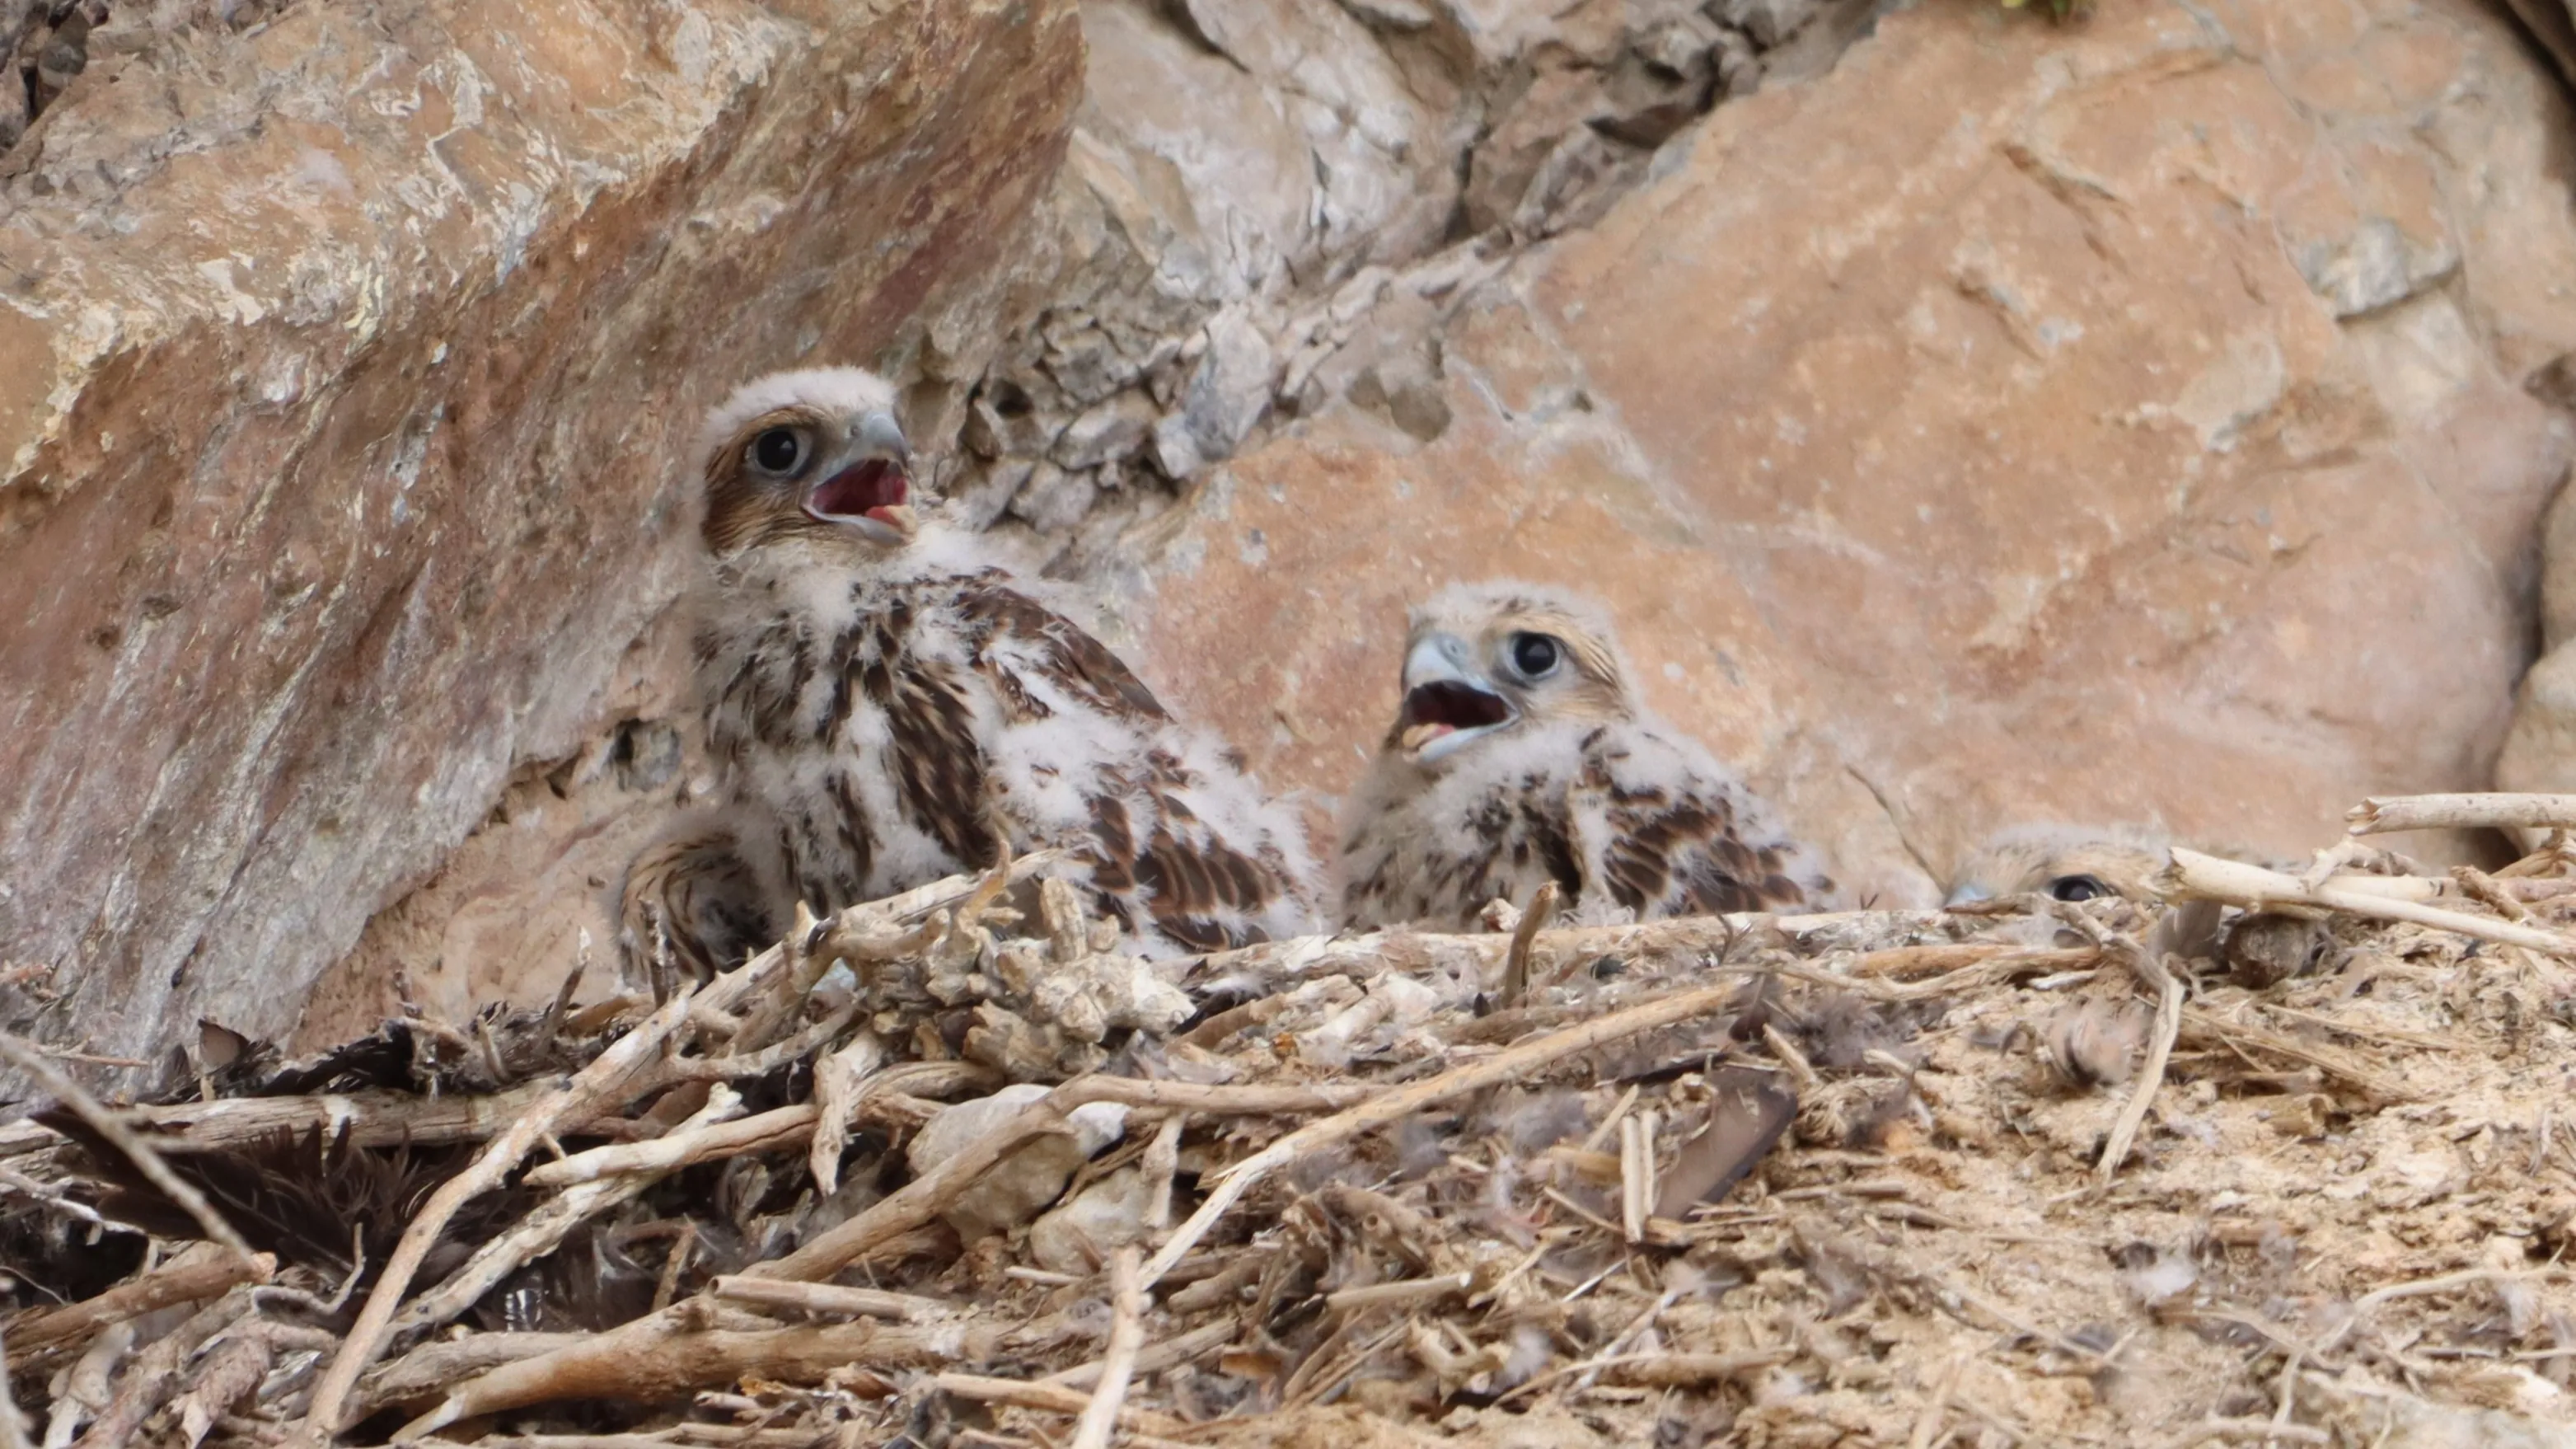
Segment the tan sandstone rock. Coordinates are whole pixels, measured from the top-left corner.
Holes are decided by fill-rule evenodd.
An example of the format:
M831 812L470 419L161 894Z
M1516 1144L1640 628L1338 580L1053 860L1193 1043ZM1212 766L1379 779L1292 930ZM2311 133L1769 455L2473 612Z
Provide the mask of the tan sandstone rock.
M616 690L671 672L620 666L671 598L690 545L676 526L686 470L674 464L701 407L749 374L802 360L877 361L935 405L981 371L1020 252L1015 229L1055 169L1079 84L1080 34L1064 0L902 0L894 5L372 1L297 5L252 28L151 29L152 6L122 7L87 38L87 62L0 167L0 629L0 957L51 965L60 1002L13 1022L111 1057L150 1048L202 1013L259 1034L290 1025L315 977L493 810L512 774L565 762L639 782L637 759L582 754Z
M2537 519L2569 456L2568 426L2518 384L2576 340L2576 234L2565 171L2548 158L2571 124L2560 90L2498 15L2462 1L2240 0L2101 6L2090 25L2063 29L1990 8L1925 6L1888 17L1826 77L1724 106L1596 226L1529 255L1449 308L1436 349L1450 424L1430 442L1358 406L1334 408L1213 475L1126 606L1137 639L1185 698L1248 747L1267 778L1330 798L1354 777L1390 713L1404 605L1452 577L1524 575L1588 587L1612 606L1651 702L1746 768L1864 895L1926 900L1934 877L1995 826L2028 819L2130 820L2295 853L2329 841L2359 794L2484 786L2530 644Z

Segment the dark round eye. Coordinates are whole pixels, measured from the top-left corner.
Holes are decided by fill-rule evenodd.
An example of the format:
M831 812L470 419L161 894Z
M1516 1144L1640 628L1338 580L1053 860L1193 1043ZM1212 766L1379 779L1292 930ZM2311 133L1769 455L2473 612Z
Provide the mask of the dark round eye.
M2068 902L2082 902L2110 895L2112 891L2097 877L2090 874L2077 874L2057 877L2050 882L2049 893L2055 899Z
M762 470L776 474L785 474L794 470L803 459L805 448L804 440L796 429L778 426L764 431L752 441L749 451L752 461Z
M1549 636L1535 633L1522 633L1514 635L1509 645L1512 664L1523 676L1533 679L1542 678L1553 672L1559 665L1562 651L1558 641Z

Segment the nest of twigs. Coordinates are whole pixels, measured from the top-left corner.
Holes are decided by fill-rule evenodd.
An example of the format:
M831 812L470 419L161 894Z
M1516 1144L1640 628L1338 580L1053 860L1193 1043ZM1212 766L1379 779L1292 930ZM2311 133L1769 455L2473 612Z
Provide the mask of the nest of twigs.
M667 996L577 1001L450 1026L413 1017L308 1064L214 1032L164 1101L112 1109L86 1097L25 1043L0 1043L59 1103L0 1132L0 1256L19 1310L0 1324L16 1418L0 1412L0 1444L252 1446L420 1440L552 1448L1335 1444L1687 1445L2569 1442L2576 1307L2560 1258L2576 1207L2576 1114L2556 1109L2575 1061L2576 860L2559 836L2507 871L2434 873L2348 843L2296 877L2176 851L2157 898L1550 929L1550 902L1496 908L1492 935L1309 938L1181 962L1142 962L1036 858L811 922L738 970ZM2570 825L2529 796L2384 804L2381 823Z

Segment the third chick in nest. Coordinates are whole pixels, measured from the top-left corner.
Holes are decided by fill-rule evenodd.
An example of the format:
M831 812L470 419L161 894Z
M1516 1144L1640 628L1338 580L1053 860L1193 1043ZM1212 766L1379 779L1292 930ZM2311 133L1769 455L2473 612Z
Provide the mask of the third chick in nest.
M2158 832L2132 826L2086 827L2056 824L2014 826L1993 835L1954 870L1945 904L1956 905L2035 892L2061 901L2078 902L2110 896L2151 904L2161 899L2153 882L2167 862L2170 839Z

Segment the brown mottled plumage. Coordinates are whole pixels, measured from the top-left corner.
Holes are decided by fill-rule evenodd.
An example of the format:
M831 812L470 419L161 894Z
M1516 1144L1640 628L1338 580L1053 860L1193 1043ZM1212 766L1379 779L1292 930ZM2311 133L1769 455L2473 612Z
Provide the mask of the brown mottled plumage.
M702 532L713 566L702 594L696 663L710 746L727 775L727 809L680 826L632 866L623 901L633 949L650 960L664 934L671 955L699 972L733 959L780 924L799 898L821 913L993 863L1002 849L1067 848L1102 901L1152 952L1218 949L1307 928L1310 868L1295 821L1262 797L1237 756L1179 725L1115 654L979 554L979 540L916 519L909 505L910 461L886 383L863 371L836 369L775 375L747 385L713 415L702 437L707 507Z
M1349 810L1341 860L1343 917L1353 926L1417 923L1472 929L1483 906L1498 897L1520 902L1550 879L1581 919L1792 909L1816 903L1833 888L1755 797L1699 746L1644 711L1631 693L1626 669L1607 624L1593 609L1553 590L1498 583L1451 588L1415 614L1409 638L1398 715Z

